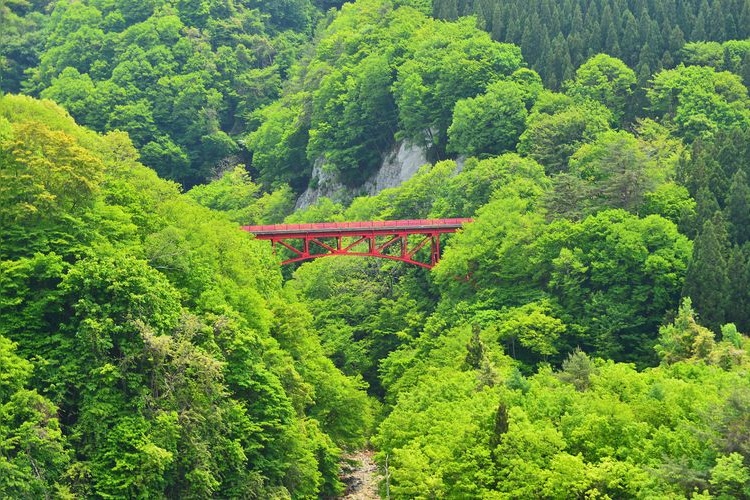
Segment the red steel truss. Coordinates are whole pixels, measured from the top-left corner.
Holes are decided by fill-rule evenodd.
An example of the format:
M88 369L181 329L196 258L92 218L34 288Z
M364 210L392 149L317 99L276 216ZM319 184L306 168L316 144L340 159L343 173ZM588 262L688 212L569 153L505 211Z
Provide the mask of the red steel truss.
M440 235L446 233L453 233L463 225L473 220L466 218L453 218L451 219L431 219L380 221L266 225L256 226L241 226L243 230L253 233L257 239L270 240L275 248L277 244L289 250L294 256L281 262L285 264L323 257L344 255L377 257L406 262L426 268L432 268L440 259ZM429 255L419 251L429 246Z

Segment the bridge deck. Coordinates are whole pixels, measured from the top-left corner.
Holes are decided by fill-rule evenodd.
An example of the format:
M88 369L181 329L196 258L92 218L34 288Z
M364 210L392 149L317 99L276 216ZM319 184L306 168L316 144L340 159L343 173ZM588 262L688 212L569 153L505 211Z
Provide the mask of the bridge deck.
M332 236L340 236L377 233L382 234L397 232L422 233L435 232L450 232L473 220L468 218L450 218L446 219L423 219L379 221L345 222L263 225L249 226L242 226L243 230L250 232L259 237L270 237L316 235L320 237L325 234Z

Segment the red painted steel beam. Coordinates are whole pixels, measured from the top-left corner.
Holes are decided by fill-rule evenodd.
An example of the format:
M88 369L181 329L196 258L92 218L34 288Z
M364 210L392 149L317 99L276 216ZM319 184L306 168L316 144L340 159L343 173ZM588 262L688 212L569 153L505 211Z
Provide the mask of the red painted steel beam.
M269 235L298 235L302 233L328 234L332 237L339 234L348 235L355 235L363 232L368 233L386 234L390 231L407 231L411 233L432 230L439 230L443 232L452 232L473 220L469 218L451 218L447 219L426 219L382 221L341 222L323 223L291 224L262 225L250 226L240 226L243 230L253 233L257 237Z
M241 226L243 230L253 233L259 239L270 240L275 248L277 243L291 251L295 255L281 263L285 264L330 256L369 256L405 262L427 268L432 268L440 259L440 234L452 233L473 219L465 218L454 218L452 219L427 219L384 221L346 222L305 224L291 224L252 226ZM418 252L428 245L430 246L429 262L424 262L416 259ZM397 244L401 247L398 255L388 254L384 251ZM421 240L410 248L409 236L420 236ZM335 247L321 240L326 238L336 238ZM367 251L356 251L359 245L367 245ZM344 237L354 239L345 246L343 242ZM378 237L386 237L385 241L377 242ZM294 246L291 241L297 241L301 248ZM311 246L315 248L319 253L311 253Z

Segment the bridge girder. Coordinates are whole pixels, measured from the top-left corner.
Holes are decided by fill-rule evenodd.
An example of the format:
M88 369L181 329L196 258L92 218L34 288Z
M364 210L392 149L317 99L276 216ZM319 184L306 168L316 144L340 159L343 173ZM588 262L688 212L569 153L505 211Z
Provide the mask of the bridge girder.
M420 219L415 220L352 222L306 224L292 224L257 226L243 226L242 229L254 234L257 238L271 241L274 248L278 245L287 249L292 253L292 257L285 260L281 264L289 264L323 257L340 256L365 256L381 258L404 262L430 269L440 260L440 238L442 234L455 232L472 219ZM429 246L427 258L419 251Z

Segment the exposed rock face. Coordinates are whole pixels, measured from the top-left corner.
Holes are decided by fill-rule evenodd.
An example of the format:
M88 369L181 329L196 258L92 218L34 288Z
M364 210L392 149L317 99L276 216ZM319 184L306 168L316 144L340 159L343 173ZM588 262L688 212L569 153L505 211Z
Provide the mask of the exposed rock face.
M307 188L297 200L295 208L300 209L313 205L320 197L327 197L337 201L348 201L359 195L374 195L385 189L398 186L415 175L420 167L428 163L424 149L407 142L402 142L397 145L393 152L386 156L380 169L375 174L365 181L361 187L355 188L348 188L335 179L335 174L324 171L322 158L315 162L312 172L312 178L316 180L313 186Z
M398 186L415 175L419 168L428 163L424 150L407 142L401 142L395 151L385 158L383 164L377 173L365 182L363 189L369 195L375 194L385 189Z
M337 201L344 198L346 193L351 190L338 181L333 173L328 172L323 169L324 159L320 158L314 163L311 175L314 183L309 186L299 197L295 205L295 209L301 209L313 205L320 197L327 197Z

